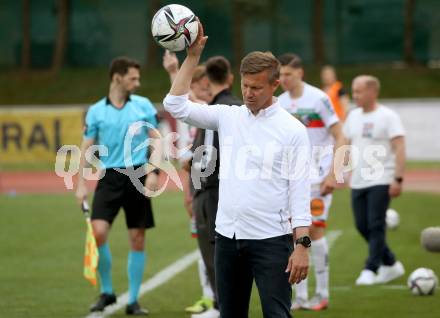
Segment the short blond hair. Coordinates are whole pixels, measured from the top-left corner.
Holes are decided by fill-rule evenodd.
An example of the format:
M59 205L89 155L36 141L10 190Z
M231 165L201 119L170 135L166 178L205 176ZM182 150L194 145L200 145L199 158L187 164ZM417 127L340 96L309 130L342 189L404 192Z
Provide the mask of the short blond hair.
M379 80L377 77L370 75L360 75L356 77L355 77L353 81L353 82L358 81L362 81L369 89L373 89L374 90L378 93L380 92L381 85Z
M199 81L204 77L208 75L206 73L206 69L205 65L198 65L195 69L193 73L193 75L191 80L191 84L195 83Z
M280 70L280 63L271 52L254 51L246 55L242 60L240 68L240 72L242 75L249 74L256 74L267 70L269 74L269 82L272 83L279 78Z

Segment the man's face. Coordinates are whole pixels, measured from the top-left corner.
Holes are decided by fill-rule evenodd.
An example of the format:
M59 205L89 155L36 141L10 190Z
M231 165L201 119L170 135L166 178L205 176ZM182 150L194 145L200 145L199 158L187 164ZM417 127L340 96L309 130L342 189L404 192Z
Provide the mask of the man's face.
M303 77L304 73L302 68L294 68L291 66L287 65L285 66L281 66L280 73L280 82L281 86L284 91L291 91L296 87L301 84Z
M329 68L324 68L321 72L321 81L323 84L324 85L329 85L333 84L336 80L336 75L333 69Z
M365 82L366 81L364 81L360 79L355 79L352 84L352 96L353 100L358 106L363 107L368 107L375 103L377 96L377 95L376 91L372 88L367 86Z
M272 104L272 99L273 95L279 84L279 80L276 80L271 83L269 80L269 72L266 70L259 73L253 74L242 74L241 81L241 88L244 102L247 106L252 112L258 112L259 110L269 106Z
M137 68L131 67L133 68L129 68L126 74L122 76L116 74L116 79L118 83L124 90L130 94L134 93L140 86L140 72Z
M201 100L207 103L211 102L212 98L212 93L211 95L209 81L206 75L199 80L191 84L191 89L197 99Z

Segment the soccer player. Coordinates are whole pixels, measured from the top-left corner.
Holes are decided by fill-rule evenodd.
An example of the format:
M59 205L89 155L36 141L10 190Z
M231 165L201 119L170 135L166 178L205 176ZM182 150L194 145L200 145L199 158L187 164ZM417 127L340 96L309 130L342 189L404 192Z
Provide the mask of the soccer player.
M185 308L186 313L199 314L211 310L214 304L214 293L209 280L206 266L203 259L199 259L198 266L199 278L202 290L202 297L192 305ZM189 98L194 102L203 103L209 103L212 99L212 95L209 86L209 80L206 73L206 69L205 65L198 65L194 72L191 81ZM193 213L193 202L194 188L191 179L188 177L188 184L184 184L184 205L191 219L191 237L198 238L197 231L195 213ZM179 63L175 54L166 50L163 57L163 65L165 69L169 74L171 83L173 82L179 69ZM192 127L180 121L181 125L179 131L181 133L187 128L188 135L185 139L191 144L194 142L197 131L197 127ZM179 160L180 160L184 171L190 172L190 165L192 158L192 151L186 151Z
M333 144L336 148L344 143L342 127L327 95L319 89L303 82L304 72L301 59L297 55L288 53L283 55L279 58L281 65L280 78L281 86L285 92L279 96L279 102L282 107L297 118L306 126L312 149L311 202L310 202L313 219L310 231L312 242L311 253L315 271L316 283L316 294L308 303L308 294L307 279L296 285L296 297L292 310L303 309L322 310L328 308L329 296L329 279L328 246L325 236L326 223L332 199L332 194L336 181L333 167Z
M341 122L345 121L346 116L349 106L349 99L347 93L344 88L341 82L337 80L336 72L334 66L327 65L322 68L321 73L321 78L322 88L329 96L335 111L337 115Z
M218 208L216 217L215 270L220 314L222 318L247 318L252 285L255 278L265 318L290 317L291 293L291 283L298 283L307 276L308 264L307 248L311 245L308 235L311 220L310 210L309 155L309 144L305 127L281 108L272 96L279 84L279 62L271 53L253 52L244 57L241 63L241 84L245 105L239 106L218 105L212 106L194 103L188 100L189 83L193 72L198 63L207 39L204 35L203 28L200 22L197 40L188 48L186 57L164 102L165 109L176 118L205 129L218 131L221 158ZM294 240L296 236L296 247L293 252Z
M405 133L399 117L394 111L378 103L377 99L380 91L380 82L375 76L361 75L354 79L352 85L352 97L358 108L350 112L344 125L344 134L354 150L359 153L359 162L353 162L351 185L352 206L357 229L368 244L368 256L364 268L356 281L356 285L369 285L388 282L402 276L405 272L402 262L398 261L386 242L386 226L385 217L391 199L401 195L404 170L405 156ZM375 166L370 166L373 160Z
M84 134L81 149L80 172L76 192L79 203L87 199L87 190L84 177L84 170L86 163L85 152L94 144L106 147L107 152L100 156L105 174L99 181L94 196L91 216L93 229L99 251L98 269L101 294L97 302L91 308L91 312L102 311L107 306L116 302L111 276L112 258L109 245L107 241L111 226L121 207L124 209L126 222L128 230L130 250L127 265L129 288L128 304L126 308L126 315L146 315L148 311L141 308L137 300L141 284L146 261L146 255L144 251L145 237L145 229L154 227L154 222L150 199L146 196L144 191L139 191L133 181L139 182L152 192L157 187L157 169L152 172L160 163L160 150L158 144L151 140L155 148L150 158L151 165L147 165L147 147L135 152L136 147L141 145L149 138L159 138L158 133L149 127L157 127L156 110L147 98L132 94L140 85L140 65L135 61L125 57L120 57L113 60L110 66L110 86L108 95L90 107L86 116ZM131 169L145 169L141 177L132 179L128 175ZM131 144L125 145L127 135L131 140ZM128 170L122 171L117 168Z

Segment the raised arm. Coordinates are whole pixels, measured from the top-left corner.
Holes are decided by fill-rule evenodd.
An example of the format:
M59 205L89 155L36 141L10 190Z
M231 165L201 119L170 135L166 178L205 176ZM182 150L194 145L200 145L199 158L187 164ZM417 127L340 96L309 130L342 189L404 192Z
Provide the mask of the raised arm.
M173 83L177 75L179 68L179 63L176 54L167 50L165 50L165 52L163 56L163 66L164 68L168 73L170 77L170 82Z
M207 40L207 36L204 36L203 25L199 22L199 30L198 35L194 43L187 49L187 56L184 61L173 82L169 93L166 97L163 102L165 110L169 112L174 118L181 120L191 125L201 128L214 130L218 130L218 126L220 113L226 106L222 107L221 105L211 106L203 104L194 103L188 100L188 95L190 90L190 86L193 73L199 62L202 52Z
M208 37L204 35L203 26L199 21L199 29L197 37L194 43L188 48L187 52L187 56L184 61L172 84L171 89L169 93L170 95L179 96L188 94L190 90L190 86L193 73L198 64L205 45Z

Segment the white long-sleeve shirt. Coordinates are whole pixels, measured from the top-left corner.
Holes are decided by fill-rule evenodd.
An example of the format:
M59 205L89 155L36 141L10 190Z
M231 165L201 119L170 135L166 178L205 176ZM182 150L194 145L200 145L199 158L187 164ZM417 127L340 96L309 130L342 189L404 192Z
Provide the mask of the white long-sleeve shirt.
M163 102L166 110L174 117L196 127L218 131L219 137L221 163L220 168L219 198L216 222L216 232L231 239L235 235L236 239L263 239L292 233L292 228L311 225L309 165L310 167L309 143L306 128L296 119L279 106L278 101L254 116L245 105L239 106L215 105L210 106L190 102L187 95L179 96L167 95Z

